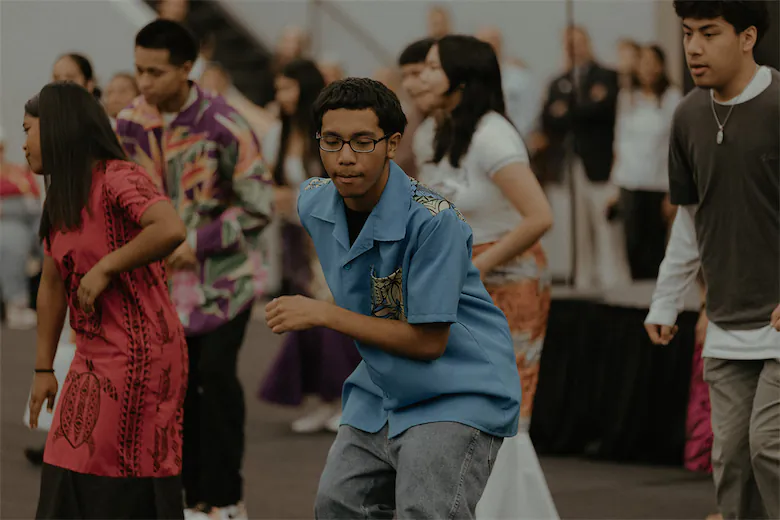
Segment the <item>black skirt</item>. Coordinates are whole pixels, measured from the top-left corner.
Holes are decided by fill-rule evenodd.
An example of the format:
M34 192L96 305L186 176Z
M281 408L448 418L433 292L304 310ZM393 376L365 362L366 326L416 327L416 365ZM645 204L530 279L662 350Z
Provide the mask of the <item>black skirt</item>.
M82 474L48 464L43 464L41 478L40 494L36 516L37 519L130 519L138 520L165 519L183 520L182 488L180 476L157 478L119 478Z

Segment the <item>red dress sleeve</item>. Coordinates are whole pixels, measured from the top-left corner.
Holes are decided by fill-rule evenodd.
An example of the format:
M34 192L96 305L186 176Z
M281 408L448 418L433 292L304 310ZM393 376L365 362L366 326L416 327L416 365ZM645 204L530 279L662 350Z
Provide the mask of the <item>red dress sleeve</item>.
M127 165L127 167L111 168L106 172L106 186L113 202L125 212L129 219L139 225L144 212L152 205L158 202L169 200L166 196L160 193L144 170L136 165Z

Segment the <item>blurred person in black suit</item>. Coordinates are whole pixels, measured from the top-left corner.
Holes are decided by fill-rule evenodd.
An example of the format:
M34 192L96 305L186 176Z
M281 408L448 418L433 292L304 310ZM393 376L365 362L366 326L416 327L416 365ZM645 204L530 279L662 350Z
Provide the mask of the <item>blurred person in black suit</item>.
M565 31L564 45L568 70L550 83L542 117L542 127L550 146L571 153L558 166L562 169L568 160L575 187L575 220L576 260L575 285L580 288L607 288L630 283L631 279L625 255L623 238L619 227L611 214L606 214L604 209L618 190L608 182L613 161L613 142L619 84L617 72L602 66L594 60L590 39L584 28L574 26ZM557 179L562 179L562 170Z

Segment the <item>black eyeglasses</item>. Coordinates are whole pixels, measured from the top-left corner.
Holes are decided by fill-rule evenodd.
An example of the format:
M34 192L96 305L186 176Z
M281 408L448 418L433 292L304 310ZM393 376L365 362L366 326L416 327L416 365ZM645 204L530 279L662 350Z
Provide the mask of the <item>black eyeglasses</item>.
M376 144L388 138L393 134L387 134L378 139L373 139L367 136L356 137L350 140L345 140L339 137L329 135L324 137L317 132L316 137L320 149L326 152L338 152L343 148L344 144L349 143L350 148L357 153L370 153L375 150Z

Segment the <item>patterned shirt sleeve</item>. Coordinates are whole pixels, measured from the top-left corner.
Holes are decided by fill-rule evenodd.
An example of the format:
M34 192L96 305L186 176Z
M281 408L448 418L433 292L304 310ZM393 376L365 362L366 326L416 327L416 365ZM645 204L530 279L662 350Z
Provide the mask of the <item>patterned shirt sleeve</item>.
M452 323L457 321L457 313L461 295L471 264L471 234L466 223L462 221L454 209L450 208L440 212L425 223L419 233L417 247L410 261L407 278L407 321L411 324L440 323Z
M216 118L225 129L222 140L219 144L219 158L218 171L221 178L232 187L233 198L231 206L213 221L191 232L188 241L195 251L198 258L202 259L211 255L241 250L246 242L256 243L261 232L269 221L272 207L273 193L268 174L260 153L260 147L257 139L247 122L236 111L226 115L217 115Z
M114 170L106 174L106 189L113 202L124 211L130 220L139 225L144 212L152 205L161 201L168 201L167 197L159 192L146 173L139 166L133 165L126 169Z

